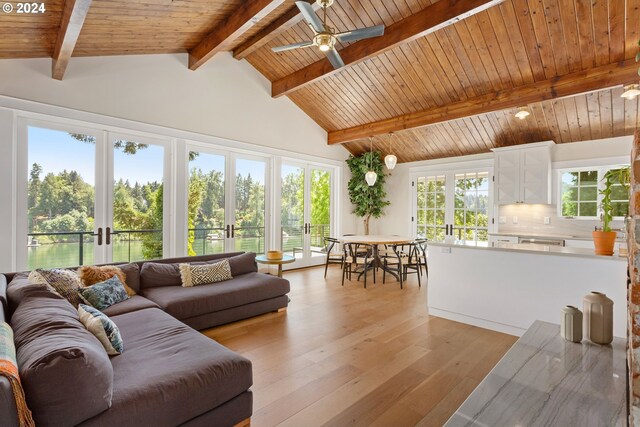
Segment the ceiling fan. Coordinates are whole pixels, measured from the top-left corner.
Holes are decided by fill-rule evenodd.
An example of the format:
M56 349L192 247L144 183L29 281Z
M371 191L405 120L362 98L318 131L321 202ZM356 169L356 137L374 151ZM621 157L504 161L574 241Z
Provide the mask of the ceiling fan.
M281 52L301 48L316 46L325 54L335 69L341 68L345 65L337 50L335 48L336 41L345 42L351 42L383 35L385 26L381 25L337 33L334 28L327 25L326 20L326 16L327 8L333 4L334 0L315 0L323 10L323 19L321 20L315 13L313 8L308 2L302 1L296 1L296 5L309 26L314 33L314 38L310 41L301 42L272 48L273 52Z

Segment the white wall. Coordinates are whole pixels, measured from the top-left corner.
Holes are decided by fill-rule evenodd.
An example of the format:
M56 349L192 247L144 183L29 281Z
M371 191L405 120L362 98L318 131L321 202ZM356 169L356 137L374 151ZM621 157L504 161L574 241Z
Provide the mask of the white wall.
M63 81L53 80L50 75L51 59L20 59L0 60L0 199L4 201L0 206L0 271L11 270L14 244L10 243L15 220L11 200L15 177L14 162L16 147L16 120L21 110L40 113L48 110L47 105L69 109L68 117L86 113L96 113L96 122L116 118L156 126L225 139L231 146L236 142L284 150L288 157L298 158L298 154L311 156L317 160L343 161L349 154L342 146L328 146L326 132L286 97L273 100L269 82L246 61L236 61L228 52L218 55L197 71L190 71L187 66L187 54L78 58L73 58ZM346 193L347 173L342 173L341 224L350 229L354 223ZM15 99L35 102L20 102Z
M409 169L424 166L435 166L440 165L446 167L459 162L487 160L494 158L492 153L407 163L399 164L392 172L387 181L387 190L391 204L385 216L375 221L372 226L372 232L378 232L389 234L411 235L412 229L409 220L411 207L411 183ZM587 163L605 158L622 157L629 160L632 141L632 136L625 136L598 140L555 145L552 149L552 160L555 166L575 162L583 161ZM527 224L526 210L528 206L518 206L519 216ZM536 212L532 212L531 222L542 222L541 218L534 217ZM552 218L552 225L562 222L572 221ZM498 218L499 210L494 210L494 216ZM592 228L591 223L586 228Z

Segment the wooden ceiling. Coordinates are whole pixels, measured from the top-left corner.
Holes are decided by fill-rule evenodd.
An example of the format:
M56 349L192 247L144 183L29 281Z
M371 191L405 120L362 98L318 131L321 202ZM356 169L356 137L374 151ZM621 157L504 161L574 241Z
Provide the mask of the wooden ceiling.
M389 130L394 130L393 150L401 162L485 152L493 147L552 139L562 143L632 134L640 119L637 99L629 102L620 97L621 84L636 82L634 58L640 37L640 0L507 0L428 34L394 44L380 53L368 40L337 48L367 52L366 59L357 60L341 69L286 92L288 97L329 133L332 140L345 135L359 138L343 145L355 155L369 148L365 135L376 134L373 147L387 153ZM314 48L274 54L271 47L310 39L311 31L296 15L293 1L153 0L113 1L107 0L50 0L45 15L26 17L14 14L3 16L0 26L9 30L0 41L0 58L53 56L65 9L72 3L89 1L90 5L72 56L190 52L204 51L203 61L219 50L235 50L237 57L245 58L274 84L274 94L295 75L309 75L314 63L327 60ZM401 28L428 6L435 10L436 0L337 0L328 10L329 25L341 30L384 24L390 32L394 24ZM478 0L440 0L439 9L455 9ZM521 121L513 116L520 98L533 114ZM572 77L572 90L557 89L558 76ZM606 70L605 78L585 83L596 70ZM234 24L246 14L245 26ZM192 70L201 64L191 58ZM619 69L611 73L609 63ZM406 117L422 117L413 122ZM358 49L357 43L370 43ZM234 35L222 37L216 32Z

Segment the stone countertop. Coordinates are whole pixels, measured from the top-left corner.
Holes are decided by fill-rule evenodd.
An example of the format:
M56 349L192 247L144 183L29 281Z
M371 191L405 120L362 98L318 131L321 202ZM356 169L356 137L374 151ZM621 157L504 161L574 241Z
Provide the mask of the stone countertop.
M514 345L448 421L444 427L475 426L625 426L627 421L626 384L626 344L624 339L616 338L612 344L607 346L596 345L585 340L582 344L569 342L560 337L558 325L537 320Z
M585 257L610 261L627 262L627 256L618 256L617 253L612 256L608 256L596 255L592 249L556 246L549 246L537 244L520 244L503 242L499 242L494 246L490 246L488 242L466 242L458 241L453 243L429 242L427 246L432 247L438 246L443 247L474 249L496 251L517 252L537 254L580 257Z
M537 233L499 232L489 232L488 234L491 236L522 237L529 238L550 239L565 240L577 240L592 241L593 237L589 235L573 235L553 234ZM627 242L625 237L617 237L616 242ZM620 236L620 232L617 233ZM624 236L624 233L621 234Z

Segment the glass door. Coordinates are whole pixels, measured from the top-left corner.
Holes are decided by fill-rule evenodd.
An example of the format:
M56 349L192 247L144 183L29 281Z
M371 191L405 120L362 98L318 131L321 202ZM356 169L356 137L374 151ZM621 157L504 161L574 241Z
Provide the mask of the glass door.
M235 185L231 190L232 204L235 208L230 215L230 228L229 251L236 251L253 252L260 254L265 252L266 223L265 219L266 209L266 189L267 163L265 159L248 157L241 157L234 155L234 159Z
M127 262L162 258L165 252L164 226L165 214L165 147L161 141L126 135L109 134L111 167L107 171L113 173L112 180L111 201L106 208L110 219L105 230L105 240L108 259L113 262Z
M26 235L18 239L18 269L64 267L104 262L94 236L102 220L97 203L103 195L102 183L97 181L99 167L97 163L102 146L101 132L43 124L24 126L23 131L27 139L22 152L26 159L22 160L27 165L26 191L19 191L26 198L18 202L24 214L19 216L19 221L26 217Z
M419 174L415 174L412 179L414 190L414 233L417 238L425 238L429 241L440 242L448 241L452 242L456 241L475 244L483 244L488 243L489 222L492 215L492 201L490 192L492 171L488 168L472 170L458 170Z
M326 258L324 238L331 236L332 188L332 174L331 170L310 165L288 162L281 165L281 197L280 212L281 224L280 242L283 252L297 259L290 267L295 268L322 264Z
M226 197L227 193L225 186L226 166L227 156L224 155L192 150L188 154L189 168L188 207L188 231L187 252L189 256L225 253L227 245Z

